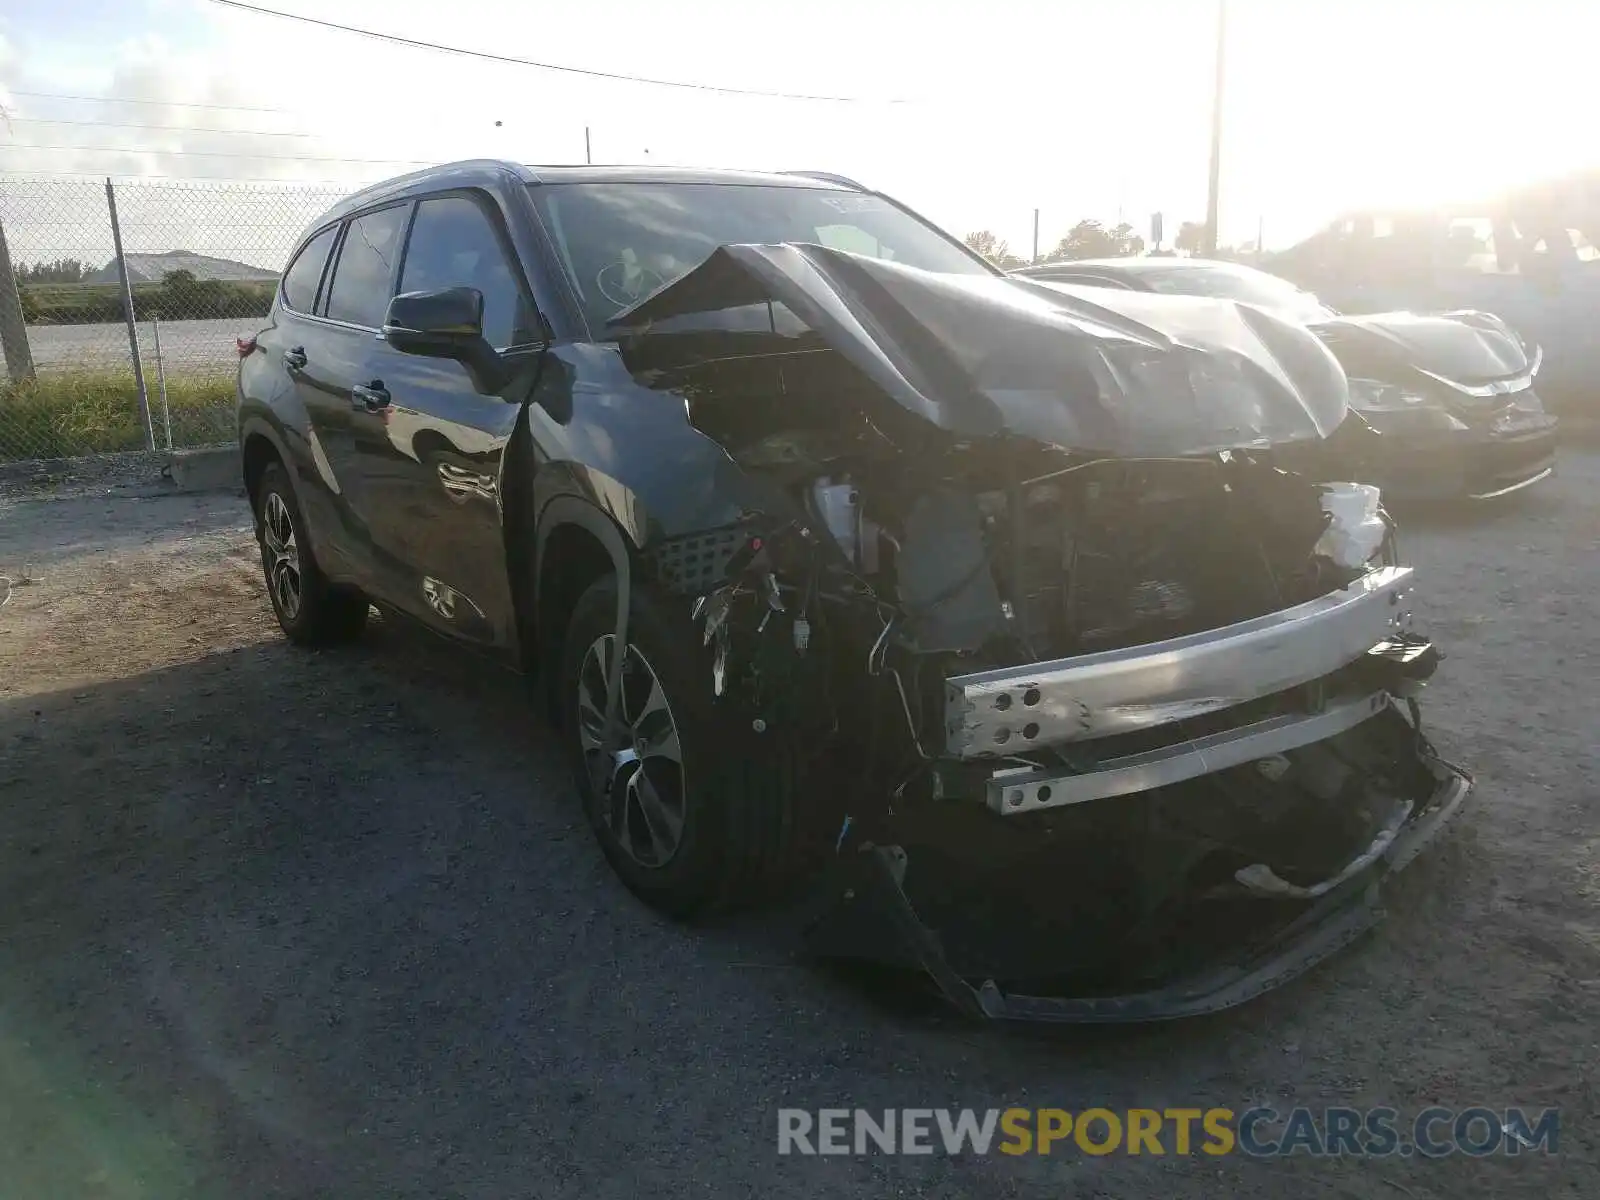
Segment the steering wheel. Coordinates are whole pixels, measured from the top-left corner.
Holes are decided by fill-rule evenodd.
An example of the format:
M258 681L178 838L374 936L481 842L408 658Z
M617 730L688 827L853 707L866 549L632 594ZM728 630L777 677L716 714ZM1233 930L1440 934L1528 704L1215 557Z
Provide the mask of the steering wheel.
M664 284L666 280L660 273L649 268L635 265L633 269L634 279L630 290L628 277L629 263L619 260L600 268L595 280L596 288L607 301L616 305L619 311L632 305Z

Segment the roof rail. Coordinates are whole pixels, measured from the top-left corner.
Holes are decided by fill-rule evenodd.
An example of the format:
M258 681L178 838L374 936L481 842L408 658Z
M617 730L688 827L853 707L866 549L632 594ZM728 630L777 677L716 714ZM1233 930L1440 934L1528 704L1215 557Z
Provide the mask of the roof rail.
M862 184L848 177L829 172L806 170L783 171L782 174L798 177L809 178L824 182L832 183L856 191L865 192L869 190Z

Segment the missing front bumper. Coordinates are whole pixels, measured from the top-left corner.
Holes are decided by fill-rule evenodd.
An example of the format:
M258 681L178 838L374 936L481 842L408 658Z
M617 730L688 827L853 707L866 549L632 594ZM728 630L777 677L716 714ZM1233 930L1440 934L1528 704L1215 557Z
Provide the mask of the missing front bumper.
M1385 916L1379 902L1381 885L1392 874L1410 863L1459 811L1472 786L1468 776L1436 758L1426 763L1436 783L1431 795L1415 807L1397 835L1286 924L1205 967L1147 990L1090 996L1049 996L1002 988L991 978L969 979L947 959L939 934L926 925L906 893L905 880L913 866L899 846L868 845L842 862L829 889L834 902L809 933L813 951L823 957L866 958L924 971L951 1005L971 1018L1027 1022L1098 1024L1146 1022L1185 1018L1235 1007L1288 982L1352 943ZM892 943L895 952L885 955L882 947Z
M968 760L1016 755L1043 746L1087 740L1151 728L1237 705L1319 679L1360 658L1373 646L1406 626L1413 571L1406 567L1378 567L1345 588L1294 607L1215 630L1135 647L960 676L946 681L946 750L951 756Z

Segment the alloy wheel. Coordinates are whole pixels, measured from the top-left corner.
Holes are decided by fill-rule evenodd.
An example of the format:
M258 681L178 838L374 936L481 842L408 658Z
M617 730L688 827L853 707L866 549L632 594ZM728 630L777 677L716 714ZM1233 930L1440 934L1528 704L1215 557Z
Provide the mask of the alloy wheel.
M638 646L627 646L619 675L619 697L612 708L608 688L616 635L606 633L590 644L580 668L577 685L578 735L596 810L619 848L642 867L658 868L667 864L678 850L684 831L686 793L679 733L669 700L655 671Z
M300 611L302 582L298 541L293 520L286 504L277 491L268 492L263 512L262 549L267 583L275 603L285 620L293 621Z

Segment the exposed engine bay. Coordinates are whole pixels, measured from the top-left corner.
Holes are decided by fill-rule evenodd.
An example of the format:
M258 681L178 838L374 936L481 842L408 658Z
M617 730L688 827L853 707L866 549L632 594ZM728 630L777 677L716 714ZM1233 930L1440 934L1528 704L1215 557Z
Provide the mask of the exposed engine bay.
M1412 571L1399 563L1394 529L1374 487L1309 479L1271 442L1151 454L1087 451L1008 431L978 437L897 416L859 364L824 340L783 335L775 317L766 331L662 333L643 358L657 385L682 395L690 422L721 445L767 497L739 526L661 545L654 561L662 581L684 596L712 653L713 691L749 745L781 737L832 768L812 807L828 826L824 903L811 933L817 952L922 968L963 1011L995 1017L1074 1021L1151 1019L1230 1006L1321 959L1376 920L1372 883L1408 858L1467 794L1467 777L1438 758L1423 733L1416 695L1441 657L1411 626Z

